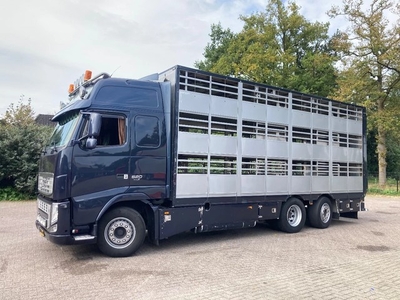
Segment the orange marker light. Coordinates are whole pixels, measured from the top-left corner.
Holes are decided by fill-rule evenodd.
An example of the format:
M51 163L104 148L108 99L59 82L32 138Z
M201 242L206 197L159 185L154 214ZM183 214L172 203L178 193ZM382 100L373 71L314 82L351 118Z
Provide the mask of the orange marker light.
M86 81L90 80L92 76L92 72L90 70L86 70L84 76L84 81Z
M71 93L73 92L75 88L74 85L75 84L70 84L69 87L68 92Z

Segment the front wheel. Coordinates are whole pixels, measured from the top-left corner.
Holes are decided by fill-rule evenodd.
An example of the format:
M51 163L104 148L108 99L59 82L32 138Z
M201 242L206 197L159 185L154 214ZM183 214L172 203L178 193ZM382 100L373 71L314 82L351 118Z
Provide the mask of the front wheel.
M143 243L146 233L145 223L141 215L136 211L127 207L120 207L107 212L101 219L99 223L98 236L98 248L105 254L112 257L124 257L129 256L136 252Z
M296 198L289 198L282 206L280 217L278 221L278 226L280 230L289 233L295 233L300 231L304 226L306 220L305 216L306 216L305 208L303 202Z

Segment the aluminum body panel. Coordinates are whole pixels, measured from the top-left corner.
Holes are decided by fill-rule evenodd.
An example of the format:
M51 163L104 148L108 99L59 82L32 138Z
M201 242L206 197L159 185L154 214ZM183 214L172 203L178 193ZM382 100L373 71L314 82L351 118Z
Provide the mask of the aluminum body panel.
M241 81L237 79L182 67L176 67L176 77L175 96L179 105L177 109L177 139L176 190L175 199L186 199L192 197L213 198L226 197L239 202L249 196L263 196L303 194L323 194L364 192L365 154L363 149L365 108L357 106L250 82Z

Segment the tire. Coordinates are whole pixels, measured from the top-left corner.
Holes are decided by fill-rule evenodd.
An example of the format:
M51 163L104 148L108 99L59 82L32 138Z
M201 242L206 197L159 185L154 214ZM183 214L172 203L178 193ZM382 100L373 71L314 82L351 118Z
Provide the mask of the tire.
M308 218L309 224L313 227L322 229L327 228L330 226L332 219L332 204L330 199L326 197L321 197L320 199L316 201L313 205L309 206L308 211Z
M140 248L144 241L146 233L146 228L145 223L141 215L136 211L130 208L124 207L120 207L106 213L101 219L99 223L98 234L98 249L106 255L113 257L126 257L132 255Z
M278 221L278 226L281 231L289 233L296 233L300 231L304 226L306 219L306 211L303 202L296 198L289 198L282 206L279 220Z

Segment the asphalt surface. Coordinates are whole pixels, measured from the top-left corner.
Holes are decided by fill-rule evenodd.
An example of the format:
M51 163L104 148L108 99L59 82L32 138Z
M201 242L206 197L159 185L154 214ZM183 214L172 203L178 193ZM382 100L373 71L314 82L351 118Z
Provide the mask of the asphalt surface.
M234 230L200 234L186 233L161 242L158 247L146 242L137 254L128 258L109 258L101 254L96 246L60 246L52 244L40 236L34 225L36 214L36 202L0 202L0 299L223 299L400 299L400 198L368 196L366 200L368 211L359 213L359 220L341 218L325 230L306 227L298 234L287 234L273 230L262 224L253 229Z

